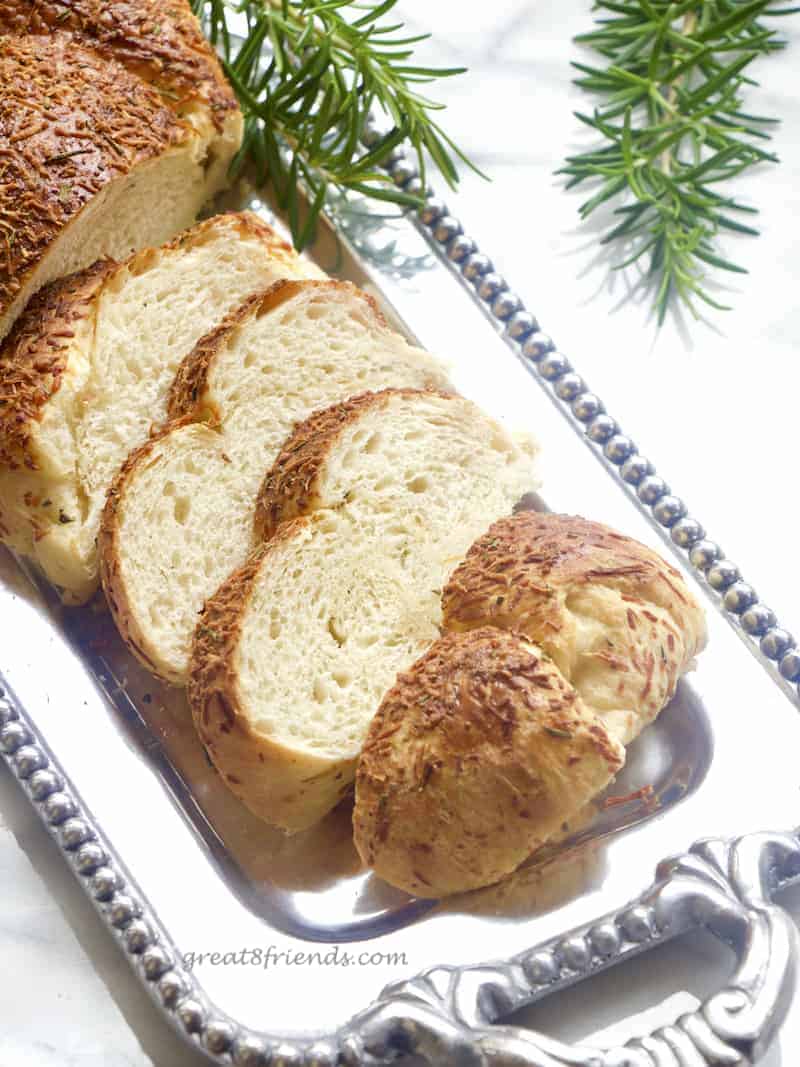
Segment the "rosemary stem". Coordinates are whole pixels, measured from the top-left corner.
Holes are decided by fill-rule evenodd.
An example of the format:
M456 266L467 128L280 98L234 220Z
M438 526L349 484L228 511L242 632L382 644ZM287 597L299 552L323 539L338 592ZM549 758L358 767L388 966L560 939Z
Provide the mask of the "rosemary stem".
M406 140L418 156L422 173L426 148L446 182L454 189L458 182L457 159L477 170L432 117L442 106L421 94L419 86L464 72L462 68L426 67L415 60L415 47L427 35L404 33L403 24L387 18L399 0L191 0L192 9L204 24L211 43L220 47L228 76L239 99L245 119L245 140L231 167L232 176L237 178L249 160L259 182L271 180L280 206L286 210L295 243L300 246L308 241L331 186L406 208L418 204L419 198L396 186L378 166L378 157ZM372 111L389 115L394 125L368 152L364 152L361 137ZM228 21L241 14L246 20L246 38L241 42ZM301 186L308 191L308 220L301 220Z
M677 155L682 139L681 137L675 144L664 149L660 159L660 168L667 177L672 173L672 164ZM679 88L688 75L688 71L670 83L666 98L670 111L675 115L676 109L678 92ZM684 16L680 31L681 36L687 38L691 37L697 27L697 13L695 9L690 9Z
M306 28L307 21L298 15L289 8L285 10L283 0L264 0L265 6L275 12L278 17L293 27L296 31L301 32ZM327 38L335 48L346 50L349 46L348 41L334 29L326 28L326 34ZM311 17L312 21L314 17L312 13Z

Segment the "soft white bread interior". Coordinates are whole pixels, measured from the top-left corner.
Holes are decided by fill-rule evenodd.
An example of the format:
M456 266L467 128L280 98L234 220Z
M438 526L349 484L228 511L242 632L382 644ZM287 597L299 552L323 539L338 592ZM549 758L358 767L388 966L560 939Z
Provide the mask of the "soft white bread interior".
M68 33L56 31L48 35L6 35L0 41L0 140L5 146L0 201L0 285L0 338L5 335L32 295L47 282L87 266L103 256L120 258L145 245L158 244L193 223L199 210L226 181L227 166L241 136L241 119L229 89L220 80L213 98L202 105L187 99L185 113L175 109L165 86L152 86L118 60L125 49L110 49L104 54ZM219 69L213 57L206 57L210 79L216 79Z
M118 628L136 654L161 677L177 685L186 685L191 637L202 603L244 559L253 542L253 519L260 483L296 423L319 407L338 402L365 388L445 386L445 371L431 355L413 347L387 326L369 298L350 284L335 282L286 282L251 300L201 343L180 372L173 394L172 411L186 411L177 425L129 459L108 497L99 541L103 586ZM182 504L175 508L164 496L169 485ZM212 420L214 429L186 422L204 416ZM219 516L217 530L209 528L210 511ZM199 446L204 457L199 467L192 456ZM164 554L178 561L163 568ZM161 554L152 552L155 542L162 546Z
M355 841L362 858L386 880L419 896L436 896L486 885L507 875L605 787L624 761L624 746L659 713L705 643L704 615L680 574L650 549L600 524L577 517L524 512L498 520L475 543L445 585L442 599L445 634L396 684L370 726L358 767L354 816Z
M624 747L588 709L552 661L541 650L518 635L489 627L441 636L411 668L401 673L371 723L357 764L354 839L360 855L384 880L417 896L436 897L490 885L511 872L609 784L624 762Z
M107 490L130 450L147 439L150 429L166 420L169 390L179 365L198 340L253 291L284 277L320 277L318 269L294 253L270 228L248 213L215 216L160 248L140 251L121 264L106 260L39 292L0 348L0 537L13 548L35 559L68 602L81 602L91 595L98 583L96 537Z
M308 827L329 811L349 788L361 743L384 693L439 634L441 586L478 532L537 484L532 456L471 402L455 395L393 391L356 399L297 428L267 480L264 493L273 501L304 500L300 517L280 524L262 548L207 603L195 631L188 694L199 735L223 778L255 814L291 832Z

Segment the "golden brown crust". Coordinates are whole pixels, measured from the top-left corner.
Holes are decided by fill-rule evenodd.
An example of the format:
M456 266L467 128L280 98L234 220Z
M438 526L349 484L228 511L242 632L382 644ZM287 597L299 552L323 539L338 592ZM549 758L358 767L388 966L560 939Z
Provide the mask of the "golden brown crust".
M679 676L686 671L706 641L703 613L679 572L649 548L598 523L580 517L523 512L497 521L474 545L449 580L442 596L444 627L461 632L485 624L519 632L545 650L590 703L604 709L629 708L643 724L652 720L672 695ZM590 618L602 626L602 634L587 644L578 631L580 617Z
M348 282L336 281L281 279L260 292L253 294L226 316L220 324L201 339L180 366L172 385L168 401L168 409L171 418L179 417L193 411L200 417L216 420L219 414L209 404L205 396L212 367L217 355L244 322L253 317L260 317L301 293L308 294L324 290L348 292L362 299L374 316L379 327L386 328L386 323L373 298ZM288 245L276 240L276 250L294 254Z
M538 578L538 589L548 591L555 587L593 582L612 583L628 592L640 591L644 584L654 598L687 602L690 597L682 576L656 553L633 539L597 522L582 517L526 511L497 521L486 534L475 542L463 566L463 575L469 575L474 601L479 602L482 582L494 574L506 573L511 567L528 566L531 581L534 573ZM450 597L458 596L459 579L454 575ZM461 610L468 610L468 604L460 604ZM659 586L667 590L667 596L659 591Z
M278 525L298 516L317 510L321 506L319 495L319 479L323 465L343 431L367 410L383 408L395 397L445 396L445 393L425 390L396 388L363 393L318 411L297 424L275 460L262 485L256 503L254 530L257 539L265 540L272 535Z
M68 364L70 344L75 335L76 325L92 313L96 295L117 265L112 259L100 260L85 270L53 283L41 290L33 297L0 346L0 465L13 470L21 466L36 469L31 447L31 439L46 403L58 390Z
M172 684L181 686L185 683L182 677L166 677L163 671L151 659L144 650L146 643L127 596L127 585L120 572L119 534L120 524L118 512L130 478L134 477L142 465L148 462L164 437L184 425L190 424L193 420L174 420L153 433L146 442L131 452L110 486L102 513L97 539L100 580L110 611L121 636L140 662L153 674Z
M310 752L301 754L294 748L289 750L253 728L241 706L235 655L248 602L266 555L300 534L311 520L305 518L286 524L271 542L256 549L247 562L235 572L205 604L194 633L187 695L199 738L228 786L254 814L289 832L298 832L316 823L333 806L332 802L349 792L352 775L348 761L323 759Z
M92 48L106 58L114 59L160 92L165 106L182 115L195 100L207 105L210 119L218 130L222 128L225 114L237 107L235 96L225 79L217 57L204 36L186 0L34 0L4 0L0 10L0 34L19 35L42 35L68 31L81 43Z
M553 635L560 633L559 602L565 589L598 584L613 587L629 597L646 599L676 615L676 626L687 612L699 610L680 573L648 547L602 524L580 517L526 511L498 520L471 548L462 564L456 569L443 593L443 612L447 628L466 629L473 622L515 629L540 642L549 631Z
M512 871L611 780L624 763L624 749L587 710L552 662L519 636L487 627L464 634L445 634L406 672L400 674L372 721L357 767L354 839L362 859L391 883L419 896L437 896L491 884Z
M0 40L0 311L9 306L53 242L103 187L145 161L156 157L189 137L188 127L164 106L159 94L122 66L76 44L69 34L55 33L48 37L5 37Z

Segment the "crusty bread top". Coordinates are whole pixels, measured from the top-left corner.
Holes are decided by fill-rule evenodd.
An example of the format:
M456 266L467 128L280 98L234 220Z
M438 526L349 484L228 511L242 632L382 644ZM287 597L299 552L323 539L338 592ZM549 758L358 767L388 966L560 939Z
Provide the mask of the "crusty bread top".
M355 299L359 300L373 317L376 329L389 330L388 325L373 298L349 282L330 280L306 280L285 279L278 281L260 293L255 293L227 315L219 325L198 342L193 351L184 359L174 379L168 402L169 418L179 418L187 414L214 421L220 414L208 405L205 395L216 357L246 321L269 313L285 302L300 294L308 294L327 289L348 293Z
M69 358L69 348L76 324L91 313L95 297L117 265L112 259L99 261L89 268L45 287L35 295L0 346L0 465L14 469L22 465L33 468L34 460L29 447L31 433L45 403L58 389Z
M356 422L365 410L384 408L396 396L446 395L434 390L388 389L377 392L365 392L340 403L316 412L298 424L275 460L263 483L256 502L255 533L257 538L268 539L280 523L315 510L320 506L318 496L318 482L322 466L341 434L348 425Z
M204 36L187 0L31 0L3 0L0 10L0 34L37 35L67 32L105 57L114 59L162 93L164 105L180 114L196 99L208 106L210 120L221 130L225 114L237 107L236 98L224 77L217 57Z
M30 446L31 437L44 405L58 390L67 361L76 322L91 313L103 288L119 271L127 269L136 273L147 268L152 261L176 249L189 250L217 237L220 224L230 225L232 238L251 236L262 240L274 259L294 257L294 250L252 212L232 212L210 218L179 235L162 247L141 249L120 263L107 259L46 286L32 298L6 338L0 342L0 465L36 467Z
M54 240L102 187L114 178L129 173L134 166L159 155L188 138L190 129L166 107L158 93L121 65L79 45L69 34L55 33L50 36L0 37L0 312L10 304Z
M633 539L599 523L577 516L546 514L528 511L498 521L473 545L463 563L454 572L443 593L443 612L447 628L467 629L471 621L516 629L520 632L557 635L562 632L561 605L565 591L596 584L614 587L628 597L648 600L675 616L675 625L686 626L685 614L690 614L694 622L704 617L680 573L652 550ZM697 644L705 631L701 622ZM513 626L502 621L513 617Z
M489 884L509 873L603 788L624 763L624 749L595 717L549 659L518 635L485 628L442 636L410 669L400 674L372 720L360 757L356 774L355 841L362 858L389 882L419 896L437 896Z
M474 545L448 582L442 596L444 627L462 631L487 624L522 634L549 654L585 700L627 744L653 718L671 697L679 677L690 668L706 641L705 615L679 572L649 548L598 523L580 517L523 512L496 522Z

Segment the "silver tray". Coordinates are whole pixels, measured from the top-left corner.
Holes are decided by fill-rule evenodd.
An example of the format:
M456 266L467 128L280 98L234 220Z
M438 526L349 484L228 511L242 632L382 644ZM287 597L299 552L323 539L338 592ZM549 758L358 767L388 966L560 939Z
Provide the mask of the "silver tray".
M191 730L183 695L160 687L128 656L101 604L65 611L38 578L6 553L0 554L0 750L159 1008L212 1061L245 1065L377 1064L411 1053L433 1063L656 1067L753 1061L765 1050L788 1008L798 953L795 926L770 900L775 889L800 877L800 840L796 833L762 832L800 821L795 776L800 727L793 679L800 676L793 640L628 439L441 202L430 193L419 215L375 219L358 201L342 198L322 225L312 255L323 268L364 285L409 336L451 361L454 384L512 427L533 429L546 450L545 507L596 518L673 555L709 598L710 646L657 723L635 743L613 793L620 797L651 785L648 801L609 804L499 886L439 903L411 899L360 870L349 832L349 811L339 809L313 831L287 840L250 816L218 781ZM577 1049L498 1021L519 1007L701 923L734 948L740 961L727 986L694 1013L620 1049ZM397 184L419 187L409 160L394 152L387 165ZM238 198L274 221L270 207L240 190ZM687 851L699 831L712 836Z

